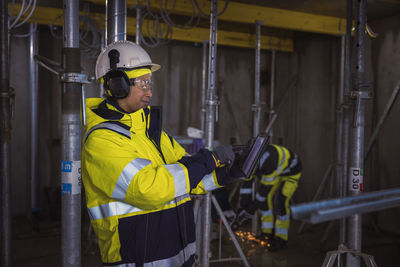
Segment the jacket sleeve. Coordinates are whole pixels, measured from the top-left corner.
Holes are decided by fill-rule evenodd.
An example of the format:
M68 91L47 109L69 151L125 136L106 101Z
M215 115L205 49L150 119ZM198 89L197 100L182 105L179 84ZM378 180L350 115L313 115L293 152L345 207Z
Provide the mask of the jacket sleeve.
M191 191L192 194L204 194L208 192L210 192L223 186L218 183L217 172L218 174L217 169L212 172L212 173L205 175L198 185L194 188Z
M196 154L189 156L182 146L173 138L163 132L167 136L170 138L173 147L172 151L174 151L175 155L180 162L183 162L188 171L189 176L197 176L196 174L202 173L197 177L191 180L191 194L204 194L206 193L222 187L226 184L226 173L220 168L216 169L216 170L206 174L203 173L196 168L196 163L193 164L191 161L192 157L196 158ZM214 163L214 161L211 162Z
M92 133L90 137L86 142L82 150L82 157L83 179L88 200L88 207L101 205L113 201L121 201L143 210L149 210L162 208L176 198L184 195L190 193L190 183L187 169L181 164L177 162L170 164L161 164L150 161L151 157L144 158L139 156L139 152L124 144L125 143L117 138L123 138L116 135L109 131L97 130Z

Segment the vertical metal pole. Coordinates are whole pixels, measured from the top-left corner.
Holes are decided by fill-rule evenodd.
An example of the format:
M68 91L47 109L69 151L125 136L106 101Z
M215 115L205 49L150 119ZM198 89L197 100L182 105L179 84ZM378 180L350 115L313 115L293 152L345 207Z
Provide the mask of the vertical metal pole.
M10 106L11 97L9 83L9 44L8 21L8 0L2 0L0 4L0 86L0 123L1 161L0 165L1 185L1 236L1 266L7 267L11 266L11 235L12 231L11 224L11 153L10 147L11 141L11 104Z
M367 0L357 0L356 37L356 59L357 59L355 71L356 76L355 77L357 93L356 104L354 110L355 113L353 125L350 138L351 142L350 148L350 167L348 172L349 182L349 195L359 195L363 190L363 172L364 168L363 164L364 150L364 138L365 116L365 102L362 96L364 90L365 76L365 62L366 40L365 30L366 26L366 14ZM348 248L360 251L361 249L361 234L362 230L361 215L357 214L348 218ZM346 265L354 267L360 266L360 259L348 253Z
M207 50L208 40L204 40L203 43L202 63L202 80L201 99L201 129L204 133L205 129L205 125L206 109L205 105L206 99L206 95L207 75Z
M62 116L61 179L61 183L62 231L61 235L62 247L62 267L77 267L81 266L81 196L80 157L81 153L80 140L81 133L80 114L81 84L74 82L63 82L62 101ZM79 28L79 0L64 0L64 41L62 55L63 66L66 73L80 73Z
M30 137L29 146L29 170L28 191L30 198L30 214L32 221L32 226L36 231L38 222L38 216L40 209L40 183L38 173L38 67L34 60L34 56L38 53L38 45L37 34L34 24L30 24L29 51L29 117L29 124L28 131L30 132L29 139Z
M138 4L136 7L136 36L135 38L136 44L140 45L141 29L141 12L140 7Z
M258 21L256 21L256 39L255 60L255 70L254 91L254 97L253 112L254 110L253 119L253 137L255 137L259 134L260 122L261 113L260 98L260 40L261 28L262 22Z
M347 194L347 186L346 188L348 177L349 146L350 126L350 122L349 98L348 94L351 90L352 72L351 68L352 64L352 42L353 4L353 0L347 0L347 12L346 33L345 42L346 40L345 57L345 75L344 100L345 102L343 106L343 127L342 150L342 165L343 167L342 172L340 192L340 197L345 197ZM347 230L346 225L347 218L343 218L339 220L339 240L340 244L344 244L347 242L346 237Z
M270 88L270 104L269 121L271 121L275 113L274 108L274 99L275 81L275 74L276 56L276 52L277 51L273 50L271 52L271 69ZM272 143L273 132L273 129L271 129L269 133L270 133L270 139Z
M127 9L126 0L108 0L107 5L107 15L106 20L107 18L107 44L109 44L119 40L126 40L126 25Z
M107 44L106 41L106 30L102 33L101 38L101 48L100 46L101 52ZM104 90L104 86L103 83L100 83L99 88L100 86L99 91L99 97L103 97L105 92Z
M344 106L344 85L345 81L344 74L345 67L346 61L345 63L346 45L346 38L343 34L340 38L340 78L338 94L337 120L336 137L336 183L339 194L337 197L341 197L344 190L345 185L343 182L343 168L346 168L343 164L343 137ZM339 222L339 243L342 245L345 239L344 223L345 221L341 219Z
M212 0L211 6L210 23L210 32L209 55L208 81L206 117L206 127L205 136L206 142L205 147L211 150L213 149L215 116L216 111L217 99L215 92L216 72L217 40L217 0ZM201 253L201 266L205 267L209 267L210 249L211 213L211 193L207 193L204 198L203 213L203 241Z
M261 44L260 37L261 33L261 29L262 21L256 21L256 34L255 57L255 66L254 89L254 103L252 107L254 112L253 117L253 137L255 137L259 134L260 130L261 109L260 100L260 76L261 48L260 50ZM252 232L257 234L258 229L259 213L256 211L252 219ZM257 181L253 180L252 189L252 200L255 201L256 187L256 182Z
M340 197L343 191L345 186L343 182L343 177L342 179L344 165L343 167L343 128L344 112L343 108L344 102L344 87L345 79L344 75L345 67L345 51L346 47L345 46L346 42L344 34L341 38L341 47L340 70L340 78L338 94L337 121L337 138L336 142L337 148L337 155L336 162L337 160L336 169L336 183L339 195L336 197ZM340 220L339 241L341 245L344 241L344 229L341 228L345 225L342 225L342 220Z

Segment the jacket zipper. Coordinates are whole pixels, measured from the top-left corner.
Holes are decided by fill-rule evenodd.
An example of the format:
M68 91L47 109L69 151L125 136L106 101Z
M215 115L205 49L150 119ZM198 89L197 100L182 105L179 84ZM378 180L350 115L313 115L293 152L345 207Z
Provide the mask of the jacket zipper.
M147 135L150 140L157 149L159 151L160 155L166 165L166 161L164 156L160 147L151 137Z

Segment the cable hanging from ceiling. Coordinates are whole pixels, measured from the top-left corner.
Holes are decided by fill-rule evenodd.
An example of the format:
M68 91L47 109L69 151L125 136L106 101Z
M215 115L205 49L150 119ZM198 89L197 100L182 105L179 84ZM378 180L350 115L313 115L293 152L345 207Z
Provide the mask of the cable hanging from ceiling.
M34 30L31 31L31 29L28 33L22 34L16 34L13 30L20 27L26 23L32 16L34 11L35 10L37 1L35 0L30 0L27 4L25 0L22 0L21 7L17 15L18 16L13 16L12 14L15 7L15 0L12 0L11 5L11 6L8 12L9 16L9 31L12 36L17 37L23 38L24 37L29 37L32 33L36 31L37 27L37 22L34 22ZM20 21L23 16L25 16L25 18Z
M90 58L96 58L100 52L101 48L102 39L103 31L99 29L100 21L91 14L90 9L88 4L84 4L83 11L79 17L80 27L79 35L80 45L81 52ZM54 26L57 20L63 18L63 14L55 16L49 25L50 33L54 39L63 39L62 30L60 34L55 31L58 27ZM105 18L99 18L104 19Z
M162 16L156 12L152 12L150 6L150 1L146 0L146 5L144 9L144 13L140 16L140 20L136 22L140 24L140 40L145 46L153 48L167 43L170 41L172 34L172 27L168 24L162 23ZM145 39L143 32L146 36ZM136 8L140 8L138 5ZM136 7L132 7L132 9Z
M141 42L146 46L154 48L154 47L168 43L171 39L174 27L185 30L189 30L198 26L200 21L201 16L208 17L210 15L202 11L197 1L198 0L190 0L191 8L191 17L181 24L177 23L171 18L171 14L173 14L176 6L176 0L172 2L168 0L159 0L159 11L157 12L151 10L150 4L150 0L146 0L145 12L140 18L140 38ZM225 12L229 4L229 0L227 0L222 11L217 15L220 16ZM141 8L137 5L130 9Z
M197 1L198 0L192 0L194 4L198 11L201 15L206 17L209 18L210 16L209 14L201 10L201 9ZM224 6L223 10L217 14L217 17L222 15L226 10L229 4L230 0L226 0Z

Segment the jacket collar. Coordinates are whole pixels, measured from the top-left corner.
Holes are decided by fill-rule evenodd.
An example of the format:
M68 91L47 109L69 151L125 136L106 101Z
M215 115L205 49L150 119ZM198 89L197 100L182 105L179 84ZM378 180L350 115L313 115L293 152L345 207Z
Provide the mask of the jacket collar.
M118 121L130 127L131 131L135 133L145 133L155 141L159 146L160 142L162 129L162 110L160 106L148 106L133 113L127 113L118 106L116 102L108 100L104 100L99 99L96 100L98 104L88 107L93 115L91 116L97 117L95 124L106 121Z

